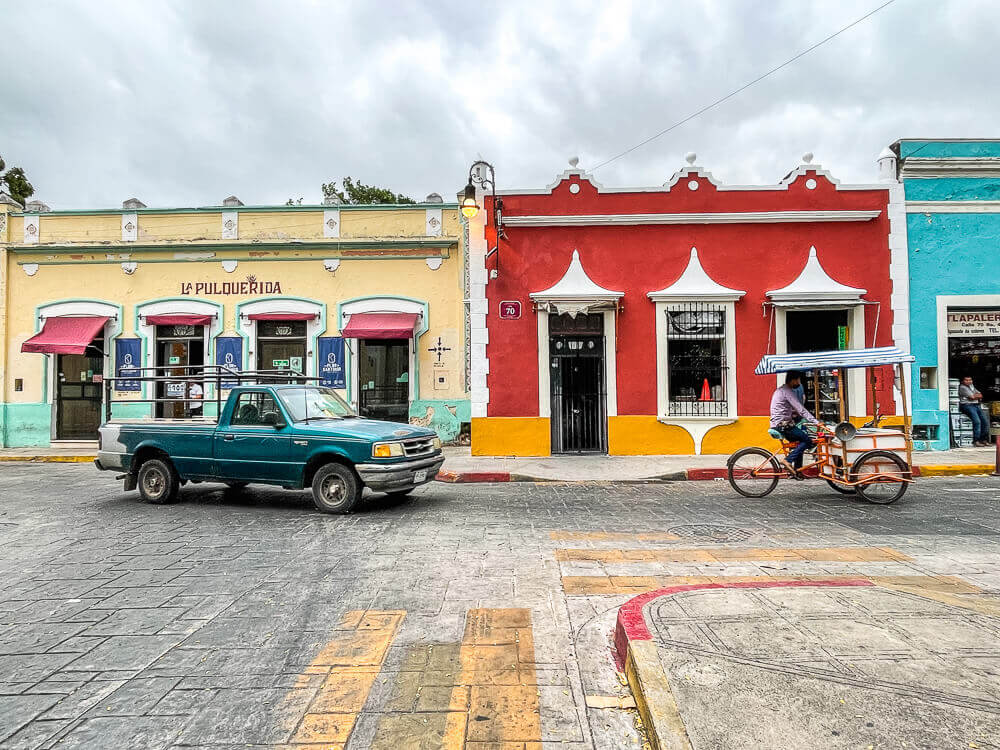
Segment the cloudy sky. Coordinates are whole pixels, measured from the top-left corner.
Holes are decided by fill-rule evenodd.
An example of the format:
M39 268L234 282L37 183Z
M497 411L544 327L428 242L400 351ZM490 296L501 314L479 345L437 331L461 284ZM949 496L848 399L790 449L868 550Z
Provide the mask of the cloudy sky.
M4 6L4 65L0 80L0 156L25 168L39 198L55 208L116 206L133 194L151 206L211 205L234 193L248 204L280 203L291 197L319 202L321 183L348 175L420 197L435 191L450 199L464 183L469 163L479 155L495 163L500 188L539 187L551 181L573 155L590 168L731 91L878 6L884 0L672 0L668 2L461 2L436 0L374 3L221 1L159 2L57 2L37 0ZM806 150L842 180L875 182L875 158L882 147L901 137L1000 137L996 57L1000 39L1000 5L994 0L897 0L876 15L721 106L595 173L605 185L660 185L681 165L688 150L723 182L774 182L798 163Z

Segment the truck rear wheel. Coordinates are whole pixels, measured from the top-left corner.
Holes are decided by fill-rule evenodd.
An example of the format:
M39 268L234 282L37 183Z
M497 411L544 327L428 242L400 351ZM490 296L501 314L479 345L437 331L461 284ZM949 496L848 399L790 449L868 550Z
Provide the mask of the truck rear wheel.
M319 510L329 513L349 513L359 501L362 490L360 483L353 470L343 464L335 463L330 463L321 467L314 476L312 483L312 491L314 503Z
M137 482L140 495L145 502L155 504L163 504L171 502L176 499L180 484L179 479L172 465L167 461L160 459L150 459L142 463L138 471Z

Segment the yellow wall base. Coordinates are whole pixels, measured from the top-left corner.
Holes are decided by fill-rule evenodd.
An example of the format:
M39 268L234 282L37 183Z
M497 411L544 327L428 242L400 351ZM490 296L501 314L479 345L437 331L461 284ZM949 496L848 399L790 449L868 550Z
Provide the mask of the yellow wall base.
M496 417L492 418L471 418L471 455L542 456L551 455L550 438L550 423L548 418L532 417Z
M683 428L659 423L655 416L629 416L608 417L608 442L610 455L688 455L695 453L693 440Z

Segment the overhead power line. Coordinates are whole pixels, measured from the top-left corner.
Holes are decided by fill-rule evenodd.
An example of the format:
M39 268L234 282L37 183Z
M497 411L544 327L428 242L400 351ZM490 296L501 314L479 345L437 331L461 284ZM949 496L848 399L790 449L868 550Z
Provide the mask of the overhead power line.
M591 171L594 171L648 144L680 126L721 104L745 90L768 77L869 18L893 3L896 0L889 0L879 6L782 63L722 97L635 145L595 166Z

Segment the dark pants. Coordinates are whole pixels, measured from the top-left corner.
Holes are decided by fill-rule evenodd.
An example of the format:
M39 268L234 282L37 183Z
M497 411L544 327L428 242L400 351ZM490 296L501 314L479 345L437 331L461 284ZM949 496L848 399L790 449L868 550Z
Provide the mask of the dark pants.
M804 429L797 427L791 427L779 431L786 440L791 442L793 441L798 443L787 455L786 460L798 469L801 468L803 461L803 454L814 446L814 442L811 436Z
M960 411L970 418L973 424L973 433L975 442L989 442L989 422L982 409L978 404L965 403L960 405Z

